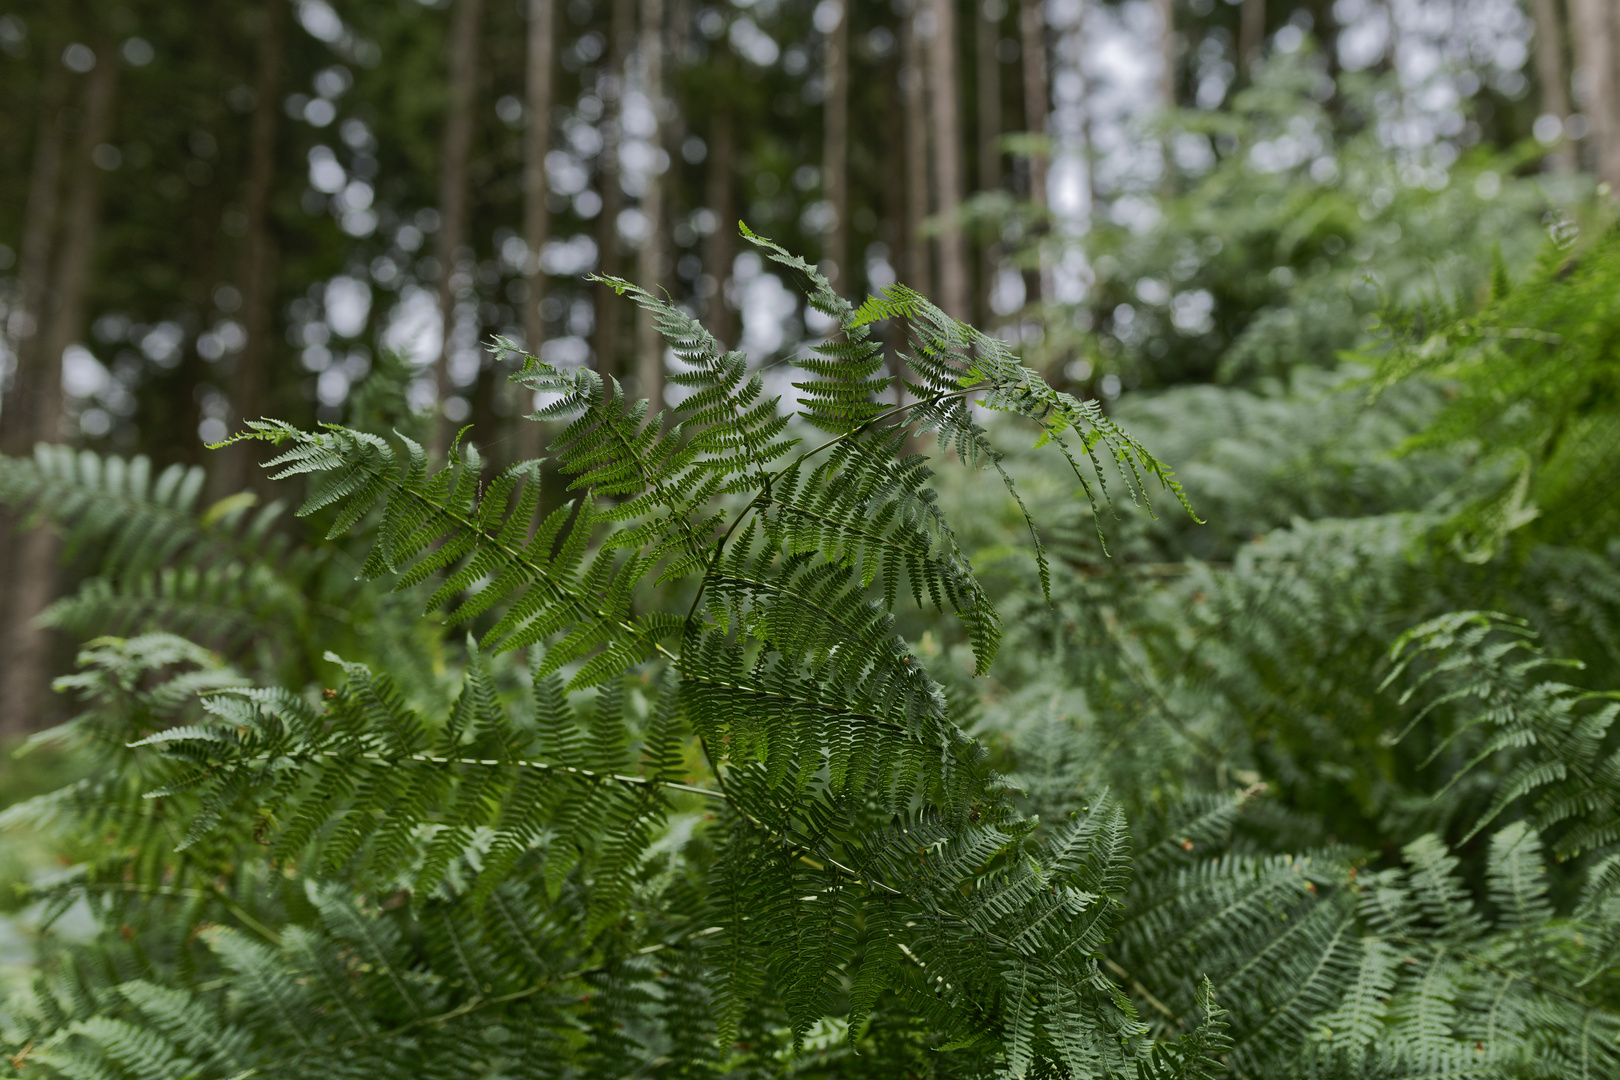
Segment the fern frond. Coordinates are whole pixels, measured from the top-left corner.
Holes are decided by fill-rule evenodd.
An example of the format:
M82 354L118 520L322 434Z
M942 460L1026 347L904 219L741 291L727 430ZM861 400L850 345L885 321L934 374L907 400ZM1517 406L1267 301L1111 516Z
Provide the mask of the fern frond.
M1522 622L1491 612L1466 611L1448 614L1419 625L1402 636L1390 650L1396 664L1385 683L1406 679L1403 703L1424 692L1430 699L1396 739L1404 737L1418 724L1442 712L1456 718L1445 742L1474 739L1469 758L1452 783L1493 755L1516 752L1518 759L1469 835L1477 834L1520 798L1533 797L1537 832L1564 824L1555 847L1561 857L1568 858L1620 842L1620 751L1608 747L1606 737L1620 709L1620 691L1587 691L1543 676L1550 669L1580 665L1545 657L1534 644L1535 635ZM1473 737L1482 728L1483 741Z

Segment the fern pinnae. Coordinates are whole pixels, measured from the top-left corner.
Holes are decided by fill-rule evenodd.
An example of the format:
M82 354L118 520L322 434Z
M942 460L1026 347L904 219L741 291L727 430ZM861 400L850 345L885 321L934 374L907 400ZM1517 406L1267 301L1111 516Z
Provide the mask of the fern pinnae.
M1542 669L1573 666L1542 654L1525 623L1493 612L1462 611L1431 619L1402 635L1390 651L1395 664L1384 683L1408 679L1402 702L1433 686L1438 689L1416 714L1417 718L1390 738L1403 739L1418 721L1445 712L1459 713L1447 742L1482 727L1490 730L1481 746L1452 777L1452 784L1498 751L1523 751L1468 834L1475 836L1519 798L1533 797L1537 829L1564 825L1555 848L1565 859L1620 841L1620 799L1614 794L1620 781L1620 751L1605 748L1606 734L1620 715L1620 691L1588 691L1538 676Z
M1004 468L968 402L974 397L1035 422L1048 442L1087 422L1083 411L1043 396L1033 374L918 306L917 403L883 404L882 345L809 265L762 241L771 257L809 282L812 303L845 329L803 364L801 417L832 437L801 453L761 379L666 303L636 294L688 368L673 378L694 391L666 420L595 374L526 361L521 382L555 398L536 415L568 422L551 449L578 498L530 530L539 504L539 467L524 462L483 483L477 449L461 446L436 470L417 446L333 429L307 434L261 420L244 436L276 443L275 474L312 476L304 513L332 514L341 532L376 527L362 572L422 590L453 621L490 620L447 717L381 666L350 663L324 708L250 693L209 695L213 726L154 741L195 774L201 821L261 820L279 858L412 893L410 906L390 915L320 904L321 936L373 1010L338 1037L306 987L290 991L319 1034L302 1063L391 1061L416 1044L446 1056L478 1042L462 1018L543 997L535 977L479 973L493 962L476 926L518 896L535 911L568 909L565 935L602 958L547 964L539 981L585 979L602 997L570 1006L583 1042L578 1061L641 1065L619 1023L658 1012L645 922L669 940L697 937L654 900L667 851L648 852L688 796L720 811L708 836L724 838L709 889L724 963L715 966L719 1037L730 1046L768 969L797 1045L856 982L856 1010L871 1010L887 985L983 1060L1000 1051L1040 1076L1067 1063L1128 1071L1144 1028L1098 959L1119 924L1129 850L1121 813L1109 803L1051 837L1034 835L894 625L894 601L906 593L960 617L982 670L995 652L1000 623L917 458L899 456L906 436L929 429L968 466ZM545 645L534 658L536 721L512 717L481 652ZM626 722L622 680L651 660L662 683L646 724ZM687 578L697 593L686 616L643 603L650 586ZM1097 420L1081 441L1126 473L1142 463ZM710 766L686 778L682 749L690 729ZM566 704L569 691L598 689L583 724ZM421 928L428 960L413 959L400 927Z

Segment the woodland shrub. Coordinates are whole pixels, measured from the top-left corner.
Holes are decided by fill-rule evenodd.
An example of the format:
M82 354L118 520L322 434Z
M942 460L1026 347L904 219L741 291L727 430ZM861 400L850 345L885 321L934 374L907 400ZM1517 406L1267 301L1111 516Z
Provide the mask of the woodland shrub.
M802 261L748 234L842 330L801 365L796 409L678 309L616 281L651 313L679 360L680 405L658 417L613 381L528 358L518 379L545 398L552 457L491 472L465 441L442 466L408 438L350 426L307 432L267 419L238 437L272 445L274 476L308 485L300 510L325 536L277 545L279 510L239 498L199 507L200 475L45 447L33 461L0 460L0 498L53 518L103 569L49 615L60 627L99 631L61 687L84 711L38 742L73 745L95 765L84 779L8 810L2 823L103 839L94 853L35 893L54 913L85 902L101 930L92 943L61 947L3 1019L10 1074L65 1077L548 1076L1603 1077L1620 1071L1620 768L1612 726L1619 574L1603 528L1566 529L1562 499L1600 483L1616 401L1607 391L1620 293L1614 236L1563 248L1481 306L1394 320L1367 378L1303 374L1288 393L1188 388L1120 411L1126 424L1051 388L1005 348L896 285L855 309ZM1107 508L1179 484L1147 447L1163 436L1215 527ZM1556 348L1559 390L1522 407L1495 390ZM873 324L901 320L908 333L904 406ZM925 433L968 469L935 477L914 449ZM1036 427L1033 450L1001 450L993 440L1018 422Z

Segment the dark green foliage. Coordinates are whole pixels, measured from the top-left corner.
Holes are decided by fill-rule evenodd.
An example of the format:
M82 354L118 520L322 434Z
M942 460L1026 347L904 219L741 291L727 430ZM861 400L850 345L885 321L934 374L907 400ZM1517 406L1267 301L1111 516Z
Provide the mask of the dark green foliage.
M1469 559L1486 560L1507 540L1556 542L1602 550L1620 526L1607 490L1620 458L1620 382L1613 359L1620 344L1620 233L1613 229L1579 246L1571 223L1565 222L1559 237L1520 284L1499 283L1479 310L1434 302L1403 313L1379 349L1369 351L1379 364L1378 383L1382 386L1421 373L1442 379L1452 390L1451 399L1410 447L1417 449L1469 442L1492 464L1479 493L1459 510L1453 541Z
M88 572L75 592L55 602L41 617L45 624L84 638L110 633L129 634L156 627L181 633L297 685L312 677L324 648L338 647L393 656L409 637L375 632L372 622L393 618L396 605L356 584L349 556L335 547L291 544L281 519L286 507L279 500L260 507L253 492L242 492L203 506L204 470L173 465L154 474L152 463L41 445L32 460L0 458L0 501L61 530L69 559L85 553Z
M1342 378L1303 377L1292 394L1192 390L1115 418L1048 388L1005 349L896 286L857 309L836 299L808 266L753 236L845 330L804 367L798 416L679 309L615 282L652 313L682 363L680 404L655 416L613 380L528 359L519 377L554 424L550 461L488 471L469 445L440 467L405 437L257 422L247 436L277 445L270 468L309 485L304 507L358 574L364 604L420 603L428 612L384 630L433 647L364 650L329 630L322 686L163 635L93 642L69 688L87 711L53 739L80 739L104 766L79 786L8 811L8 820L84 823L109 841L45 894L60 910L85 896L97 917L97 940L62 953L2 1023L19 1076L581 1076L1266 1078L1605 1077L1620 1069L1620 875L1615 848L1612 652L1620 574L1593 550L1559 540L1482 563L1461 559L1447 529L1481 478L1468 450L1442 440L1403 458L1389 454L1448 406L1432 385L1400 385L1373 402ZM1184 523L1123 512L1101 548L1102 459L1135 499L1149 477L1182 491L1146 446L1164 435L1222 518L1190 561ZM872 322L904 319L907 405L899 405ZM926 430L971 470L965 490L908 452ZM1011 453L992 441L1014 419L1036 422L1035 448ZM1482 602L1521 612L1527 623L1465 610ZM566 499L540 497L554 476L567 480Z
M1534 635L1521 621L1492 613L1457 612L1415 627L1396 642L1391 654L1399 662L1387 681L1399 679L1410 667L1427 661L1403 698L1423 693L1429 699L1405 731L1441 712L1455 717L1430 760L1456 741L1467 747L1467 758L1451 781L1453 785L1486 759L1503 754L1519 758L1499 780L1490 805L1463 838L1471 838L1521 798L1534 797L1533 827L1541 833L1562 825L1555 849L1565 859L1620 843L1620 751L1610 746L1609 731L1620 708L1620 691L1585 691L1541 676L1549 668L1582 666L1579 662L1546 658L1533 643Z

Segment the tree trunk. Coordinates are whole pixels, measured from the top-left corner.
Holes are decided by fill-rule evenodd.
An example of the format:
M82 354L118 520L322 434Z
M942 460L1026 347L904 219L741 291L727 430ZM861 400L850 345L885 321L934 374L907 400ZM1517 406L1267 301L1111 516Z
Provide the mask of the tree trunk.
M1167 109L1173 109L1176 105L1176 56L1175 52L1173 0L1154 0L1154 6L1159 18L1160 30L1158 41L1160 54L1159 90L1162 106Z
M13 411L5 426L9 439L54 443L62 440L61 355L81 334L96 237L99 202L99 170L92 161L92 151L111 136L118 71L117 53L112 41L100 40L95 47L96 65L84 84L81 108L84 123L67 166L67 193L54 260L35 246L32 269L49 274L49 287L42 293L35 339L39 350L30 357L30 377L9 403ZM0 733L19 733L44 727L48 709L50 638L31 622L51 600L56 580L57 540L51 529L39 526L19 536L0 537L5 553L3 648L0 657ZM52 162L35 162L42 214L56 200L43 189L57 168ZM52 147L53 138L42 139L35 156L59 153L60 143Z
M656 148L663 128L663 95L664 9L663 0L641 0L641 21L639 54L642 91L653 114L656 126L652 141ZM662 264L664 260L663 239L662 186L655 162L645 179L645 188L640 200L646 230L637 249L637 283L651 294L659 295L663 285ZM639 395L649 401L651 415L663 409L665 373L664 345L651 313L637 308L637 355L636 370Z
M1021 0L1019 18L1025 121L1025 128L1033 136L1048 137L1049 90L1044 7L1041 0ZM1033 147L1029 156L1029 196L1037 214L1043 221L1049 209L1048 188L1049 148ZM1052 300L1051 274L1043 257L1041 267L1033 274L1036 298L1044 305Z
M20 249L20 290L18 314L14 316L16 362L11 389L0 409L0 452L13 456L28 455L37 436L35 420L40 416L40 383L49 376L43 350L52 243L56 229L63 153L62 103L69 85L65 66L52 62L41 90L36 139ZM0 735L20 734L35 726L30 720L43 678L43 653L36 645L41 636L19 613L37 611L38 599L28 595L28 578L37 577L39 565L53 565L50 535L43 527L18 535L19 522L10 511L0 506ZM35 550L36 545L46 545L44 553Z
M902 35L903 51L900 73L902 108L905 118L906 170L905 238L906 256L901 271L913 288L929 296L935 296L929 254L930 241L923 233L923 223L928 215L929 191L928 120L925 95L926 61L919 25L925 0L913 0Z
M831 210L831 221L823 246L823 268L836 291L848 292L853 278L848 269L849 206L847 168L849 80L849 26L852 16L847 0L841 0L837 5L837 24L826 31L825 54L824 144L822 172L823 193Z
M625 69L634 32L634 0L613 0L610 30L610 48L607 72L599 86L599 93L604 103L602 122L603 144L599 153L597 169L602 205L598 222L599 272L622 277L617 218L624 207L619 158L622 133L623 97ZM597 371L604 376L621 377L627 373L622 365L620 328L624 315L623 301L610 286L598 282L594 296L595 338L593 346Z
M977 2L976 67L977 118L978 126L978 188L983 191L993 191L1001 186L1001 158L999 144L1001 133L1001 66L996 54L1000 31L999 19L991 18L992 4L999 8L997 0Z
M1243 0L1241 8L1238 53L1237 59L1240 77L1246 80L1250 78L1253 66L1259 61L1265 36L1267 13L1265 0ZM1163 11L1168 12L1168 6Z
M1531 11L1534 21L1535 68L1540 89L1541 112L1565 122L1570 114L1570 109L1563 52L1563 36L1556 0L1531 0ZM1547 158L1554 172L1562 173L1574 172L1576 166L1575 148L1569 140L1561 137Z
M1160 27L1158 40L1160 55L1159 91L1162 110L1173 110L1177 107L1176 84L1176 57L1173 0L1155 0L1155 8L1159 18ZM1167 198L1175 194L1176 186L1172 150L1168 134L1160 143L1162 169L1159 188L1161 197Z
M528 0L526 90L526 125L524 141L523 203L523 228L527 255L524 269L527 291L522 312L526 351L538 355L545 333L543 310L547 279L540 265L540 256L549 237L548 188L544 159L550 148L555 46L555 0ZM528 390L512 385L517 407L517 460L529 460L539 457L543 448L541 424L521 418L533 408Z
M1094 221L1100 205L1100 191L1097 181L1097 165L1099 158L1095 150L1094 131L1093 85L1089 79L1083 79L1082 98L1080 113L1080 131L1086 167L1087 214L1088 229ZM1086 22L1090 15L1090 0L1081 0L1078 31L1082 50L1087 30ZM1076 63L1078 69L1081 49L1077 49Z
M473 136L479 37L483 0L456 0L451 19L448 64L448 100L441 148L440 219L436 253L439 266L438 301L442 324L441 345L434 370L438 394L438 410L434 421L432 453L440 459L447 453L453 428L442 409L455 390L450 380L449 367L458 298L454 284L456 267L466 243L468 224L468 169Z
M971 318L969 295L967 243L959 215L964 190L960 119L955 0L933 0L934 25L930 53L930 100L937 189L936 212L939 218L940 242L940 307L952 317L964 321Z
M1000 13L1005 11L1000 0L975 0L977 30L975 63L977 108L978 190L989 192L1001 187L1001 156L999 144L1001 133L1001 66L996 54L1000 33ZM986 242L979 263L983 280L974 292L977 310L975 314L982 324L988 324L992 313L989 307L989 295L996 273L995 244Z
M1620 195L1620 91L1616 84L1615 15L1611 0L1570 0L1570 16L1578 79L1581 87L1580 104L1588 120L1589 157L1599 180L1610 185L1611 193Z
M39 118L20 249L20 290L18 315L14 317L16 364L11 388L0 410L0 453L16 456L29 454L36 439L36 420L42 414L38 399L49 376L45 355L44 339L51 270L52 244L56 231L64 139L62 106L67 87L66 68L53 62L41 91Z
M238 421L260 417L273 411L269 402L270 384L269 373L274 321L276 253L269 220L270 201L275 185L277 135L281 110L280 90L288 0L265 0L259 33L254 112L252 120L248 168L243 203L246 224L242 252L242 316L246 340L231 375L230 399ZM266 481L254 461L251 444L239 443L223 448L216 471L217 487L221 494L265 486Z
M737 332L736 310L727 302L726 289L734 261L738 218L736 205L735 120L729 106L720 103L716 110L709 136L704 203L716 216L716 226L705 240L703 260L706 274L713 279L714 293L706 300L706 316L709 330L723 346L728 348L735 344Z

